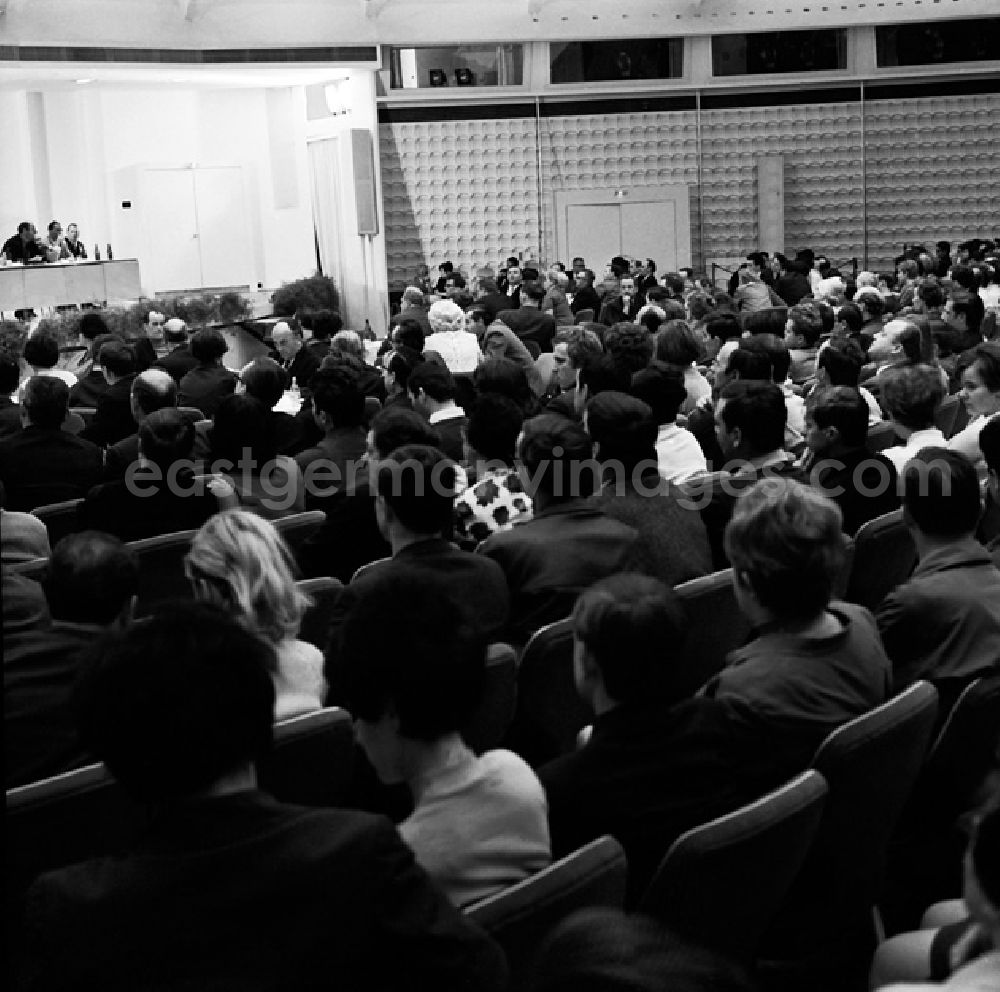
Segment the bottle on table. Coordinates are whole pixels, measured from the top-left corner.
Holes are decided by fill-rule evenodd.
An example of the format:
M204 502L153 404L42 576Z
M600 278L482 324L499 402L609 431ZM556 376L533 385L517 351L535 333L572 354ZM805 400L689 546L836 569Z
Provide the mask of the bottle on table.
M101 261L100 249L99 251L99 245L95 243L94 250L94 261Z
M108 261L114 260L113 259L111 243L106 243L106 257Z

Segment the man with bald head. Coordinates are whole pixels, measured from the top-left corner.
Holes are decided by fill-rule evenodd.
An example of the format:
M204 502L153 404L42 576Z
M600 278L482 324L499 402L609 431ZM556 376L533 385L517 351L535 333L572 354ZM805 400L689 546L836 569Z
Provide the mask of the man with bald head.
M139 458L139 427L150 414L160 409L175 407L177 400L177 384L167 372L160 368L150 368L134 378L130 394L130 408L137 430L108 448L106 458L106 471L109 479L123 478L129 466Z
M400 302L400 312L392 317L390 321L390 331L404 319L411 319L416 321L424 331L425 337L429 337L433 332L429 322L427 308L424 294L420 288L415 286L410 286L405 289Z
M199 364L197 359L192 355L188 339L188 326L182 319L174 317L163 324L164 339L167 344L173 346L171 351L156 362L154 367L165 370L177 384L185 374L195 368Z
M319 367L319 360L305 347L301 329L296 322L290 323L283 320L275 324L272 333L272 339L281 364L286 374L286 386L290 388L295 384L301 392L308 391L309 382Z

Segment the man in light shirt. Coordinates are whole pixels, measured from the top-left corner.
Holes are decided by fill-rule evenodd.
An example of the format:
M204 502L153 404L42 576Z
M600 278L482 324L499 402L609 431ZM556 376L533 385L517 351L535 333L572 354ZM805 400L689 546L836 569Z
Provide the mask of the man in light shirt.
M898 436L903 439L903 443L885 450L881 453L894 464L897 472L901 472L906 463L923 448L931 446L948 446L942 431L934 425L934 416L945 394L939 370L929 365L913 364L887 369L881 377L881 396L883 407L891 420Z

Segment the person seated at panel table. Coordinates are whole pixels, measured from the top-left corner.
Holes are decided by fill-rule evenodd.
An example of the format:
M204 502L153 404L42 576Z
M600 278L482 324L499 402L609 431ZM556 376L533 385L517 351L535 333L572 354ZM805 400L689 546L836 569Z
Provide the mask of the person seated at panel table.
M66 247L72 257L85 260L88 258L86 248L83 242L79 237L79 230L76 222L71 222L67 225L64 241Z
M45 243L47 261L58 261L73 257L63 238L63 230L61 225L57 220L53 220L49 223L47 236Z
M4 638L4 776L7 789L77 768L93 760L78 739L70 706L71 693L80 669L80 657L103 631L120 628L130 623L139 589L139 563L134 553L116 537L93 529L65 537L54 547L44 585L52 621L48 629L34 630Z
M0 479L6 488L8 509L28 511L38 506L83 497L91 487L100 482L103 471L103 456L100 447L61 429L67 417L69 390L65 382L50 376L35 376L28 380L22 399L23 429L0 441Z
M358 740L382 783L389 785L406 783L415 804L412 812L399 826L400 835L413 850L418 863L457 906L467 905L526 879L549 864L550 850L545 795L535 774L521 758L507 750L492 750L476 756L459 733L474 713L482 693L486 662L486 645L462 613L467 602L450 583L406 565L395 570L358 600L340 629L330 677L343 687L345 703L354 717Z
M708 697L728 702L743 730L761 747L770 749L778 782L804 769L821 741L836 727L886 701L891 691L891 665L880 641L873 616L861 606L832 600L833 590L844 565L847 540L838 506L813 488L793 479L774 477L758 482L738 499L725 534L726 553L732 565L735 601L757 634L748 644L729 653L724 670L709 680L701 692Z
M248 395L233 395L225 398L220 404L208 433L210 454L209 467L211 473L221 475L234 488L241 506L269 519L274 519L305 510L305 492L302 473L293 458L279 454L266 411L260 403Z
M6 262L26 263L35 261L44 262L47 256L47 250L43 241L39 237L35 225L29 221L21 221L18 226L17 233L5 241L0 252Z
M229 350L225 339L218 330L210 328L198 331L191 340L191 354L199 364L183 376L179 382L178 405L198 408L205 418L212 418L222 401L234 392L237 380L237 375L222 364L222 356Z
M195 427L189 419L173 407L167 407L143 416L138 439L139 464L133 462L124 468L124 476L92 488L76 511L80 529L95 529L114 534L127 542L164 534L195 529L220 510L237 506L238 502L232 487L221 478L195 479L191 457L195 440Z
M258 790L255 765L273 746L273 650L221 608L186 602L172 606L101 644L87 662L76 696L80 737L108 767L127 795L156 812L133 846L115 859L95 859L41 876L28 893L22 975L25 988L74 987L142 988L154 982L165 987L319 990L333 985L362 992L391 989L461 989L498 992L507 986L504 954L431 883L389 820L351 810L306 808L279 803Z

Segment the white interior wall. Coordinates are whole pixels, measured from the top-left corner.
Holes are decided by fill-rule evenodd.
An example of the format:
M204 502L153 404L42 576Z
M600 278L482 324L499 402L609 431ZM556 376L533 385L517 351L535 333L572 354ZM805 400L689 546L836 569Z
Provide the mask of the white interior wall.
M28 124L27 95L26 91L0 91L0 132L4 137L3 163L2 167L3 177L0 188L0 242L16 231L17 224L24 220L37 220L36 200L32 162L32 152Z

